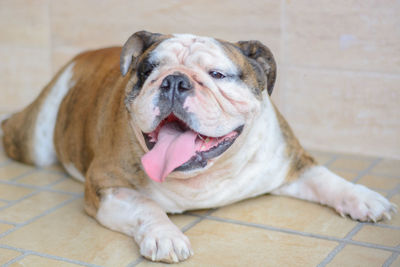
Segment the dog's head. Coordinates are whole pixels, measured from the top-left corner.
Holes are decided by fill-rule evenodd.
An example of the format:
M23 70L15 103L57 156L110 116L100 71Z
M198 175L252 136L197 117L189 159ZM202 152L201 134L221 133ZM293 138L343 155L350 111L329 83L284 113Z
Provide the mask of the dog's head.
M146 155L142 159L143 166L151 179L162 182L171 171L178 171L183 178L208 168L230 148L241 136L256 114L260 113L260 106L265 90L271 95L276 75L276 65L272 54L268 48L258 41L245 41L231 43L207 37L200 37L192 35L163 35L141 31L132 35L124 45L121 55L121 74L130 76L126 92L126 105L131 115L133 128Z

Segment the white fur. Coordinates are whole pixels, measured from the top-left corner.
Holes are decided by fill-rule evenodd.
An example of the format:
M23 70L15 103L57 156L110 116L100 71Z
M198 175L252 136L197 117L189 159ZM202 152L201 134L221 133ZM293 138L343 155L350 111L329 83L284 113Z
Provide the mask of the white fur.
M367 221L372 221L376 222L384 217L390 219L390 212L395 210L394 206L385 198L378 193L373 191L362 185L350 183L322 166L316 166L308 170L297 180L274 191L273 194L284 195L316 202L333 207L341 216L348 215L354 220Z
M53 140L55 126L60 103L73 85L73 81L71 81L74 63L71 63L58 78L54 85L50 90L39 111L35 127L33 141L33 158L36 165L41 166L49 165L57 161Z
M150 197L168 212L176 213L186 210L208 208L226 205L237 201L269 192L277 188L283 183L289 168L289 161L285 154L286 145L284 141L274 109L268 96L264 95L261 114L244 127L251 127L238 138L231 148L222 155L230 158L225 161L222 157L212 166L196 177L188 180L173 179L169 178L163 183L149 182L148 187L138 189Z
M83 174L71 163L63 163L63 165L65 169L72 177L81 182L84 182L85 180L85 178Z
M97 220L105 226L113 230L121 232L133 237L140 247L140 253L145 257L154 261L175 262L183 261L193 254L188 238L170 221L165 212L155 203L151 200L146 198L135 190L124 188L117 188L115 189L108 189L102 192L102 199L97 214Z

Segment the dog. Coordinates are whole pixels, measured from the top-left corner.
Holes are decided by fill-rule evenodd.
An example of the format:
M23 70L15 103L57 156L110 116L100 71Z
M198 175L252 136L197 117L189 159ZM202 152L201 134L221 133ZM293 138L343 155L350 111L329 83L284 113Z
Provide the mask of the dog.
M153 261L174 262L184 261L193 254L188 238L169 220L167 213L179 213L189 210L218 207L267 193L289 196L319 203L334 208L340 215L361 221L375 221L390 217L395 208L386 198L362 185L350 183L317 163L301 146L287 123L270 99L276 77L276 63L270 50L259 41L241 41L236 43L188 34L167 35L141 31L133 34L122 47L114 47L81 53L64 66L44 89L34 102L2 123L4 148L8 156L18 161L39 166L44 166L59 161L71 176L84 183L85 191L84 196L86 212L104 226L133 237L140 248L141 255Z

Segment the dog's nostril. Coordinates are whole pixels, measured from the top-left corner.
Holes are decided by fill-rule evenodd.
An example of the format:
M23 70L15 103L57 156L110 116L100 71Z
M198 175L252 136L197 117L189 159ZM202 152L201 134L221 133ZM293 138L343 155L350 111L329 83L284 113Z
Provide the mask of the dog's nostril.
M171 86L169 85L171 84L169 80L170 79L164 79L162 82L161 86L159 87L162 89L167 91L169 90Z
M192 89L192 85L189 80L189 79L186 75L182 74L172 74L174 75L169 75L165 77L160 86L160 89L164 91L169 91L174 92L178 94L181 94Z
M177 88L179 92L183 92L191 89L191 87L190 83L184 80L183 80L179 82Z

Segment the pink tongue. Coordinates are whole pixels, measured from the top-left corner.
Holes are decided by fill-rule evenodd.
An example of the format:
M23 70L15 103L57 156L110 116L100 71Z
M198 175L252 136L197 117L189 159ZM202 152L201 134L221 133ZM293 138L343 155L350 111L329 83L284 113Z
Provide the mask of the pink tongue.
M195 141L198 134L190 130L183 132L178 130L176 125L169 123L161 128L158 136L158 140L154 147L141 158L142 164L147 175L153 180L157 182L163 182L168 174L172 172L173 170L187 161L196 153Z

